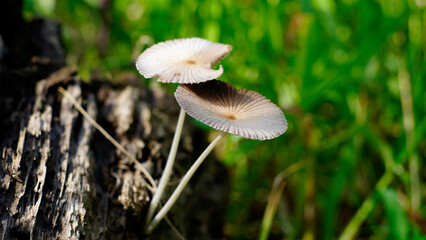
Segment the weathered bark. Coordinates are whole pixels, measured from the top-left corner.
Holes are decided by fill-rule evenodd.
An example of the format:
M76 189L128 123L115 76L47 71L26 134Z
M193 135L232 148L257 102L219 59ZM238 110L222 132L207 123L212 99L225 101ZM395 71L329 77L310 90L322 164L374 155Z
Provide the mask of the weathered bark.
M0 239L143 239L144 220L151 194L147 188L143 174L134 167L133 163L117 150L76 110L69 100L56 91L60 85L73 95L92 117L141 162L158 181L168 155L179 109L173 97L161 90L152 91L138 84L137 77L129 75L126 81L135 83L120 87L101 82L82 83L76 73L76 68L64 67L64 52L61 44L58 23L41 19L27 23L12 13L16 7L20 7L20 1L8 0L0 3L0 10L8 3L10 14L2 18L17 18L19 23L15 30L5 25L8 19L0 19L0 147L1 155L0 178ZM170 214L173 224L189 239L208 239L221 237L229 185L226 169L213 159L207 159ZM172 182L176 183L193 161L207 145L203 132L194 128L188 120L185 124ZM148 239L177 239L176 234L163 222ZM31 49L21 55L20 49Z

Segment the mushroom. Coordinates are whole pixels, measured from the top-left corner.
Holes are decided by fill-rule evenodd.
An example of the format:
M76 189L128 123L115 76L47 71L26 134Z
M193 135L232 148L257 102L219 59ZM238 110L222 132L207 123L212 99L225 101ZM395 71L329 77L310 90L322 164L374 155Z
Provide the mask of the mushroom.
M165 83L184 83L182 84L203 82L220 77L223 73L223 68L221 64L217 70L210 68L229 54L233 46L219 43L215 43L204 39L193 37L195 38L187 38L172 40L161 42L152 46L143 52L137 59L136 66L141 75L147 78L158 76L158 81Z
M183 110L184 110L192 117L216 129L223 131L206 149L194 163L182 179L179 184L166 203L153 219L146 232L150 233L153 229L166 215L171 208L190 179L206 157L218 143L222 138L225 132L251 139L263 140L276 138L282 134L287 130L287 122L282 111L278 107L263 96L256 92L243 89L239 91L230 84L216 80L212 80L204 83L194 84L184 84L180 85L175 93L177 101Z
M180 85L175 93L177 101L181 107L188 115L218 130L224 131L236 135L251 139L263 140L276 138L285 132L287 128L287 123L283 113L278 107L263 96L256 92L244 89L238 90L230 84L216 80L213 80L205 83L190 85Z
M136 67L140 74L147 78L158 76L158 81L165 83L173 83L192 84L207 81L221 76L223 72L223 68L220 64L218 71L210 68L230 53L232 46L224 44L216 43L203 39L195 38L186 38L166 41L158 43L145 50L138 58L136 62ZM159 203L161 197L169 180L172 170L180 138L185 116L185 112L181 109L171 147L166 165L157 188L150 203L148 210L146 222L149 223Z

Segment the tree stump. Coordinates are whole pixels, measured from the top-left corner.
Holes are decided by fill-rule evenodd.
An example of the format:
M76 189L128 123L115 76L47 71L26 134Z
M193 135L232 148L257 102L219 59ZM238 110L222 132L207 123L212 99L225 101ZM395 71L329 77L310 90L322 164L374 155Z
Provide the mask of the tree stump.
M57 89L61 85L78 101L89 114L147 169L156 180L160 178L170 147L180 107L171 95L161 90L151 90L141 85L137 76L131 74L124 78L126 83L119 86L97 81L83 83L77 74L77 68L66 66L59 25L54 21L42 19L25 22L20 14L21 1L7 0L0 4L0 11L9 10L0 14L0 144L1 157L0 178L0 239L178 239L177 235L165 221L149 236L144 236L143 227L148 205L152 195L142 174L127 157L120 152L93 127ZM169 215L172 223L188 239L221 239L229 188L229 181L226 169L211 156L198 171ZM170 194L179 179L208 144L204 133L191 125L188 117L183 132L170 187L166 196ZM14 18L18 24L12 28L6 24Z

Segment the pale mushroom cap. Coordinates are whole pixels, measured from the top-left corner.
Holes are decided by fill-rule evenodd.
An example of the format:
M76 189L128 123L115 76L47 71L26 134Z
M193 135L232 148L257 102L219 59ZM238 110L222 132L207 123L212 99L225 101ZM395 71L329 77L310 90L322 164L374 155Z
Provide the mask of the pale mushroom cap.
M158 81L165 83L195 83L204 82L221 76L223 72L223 68L221 64L218 70L212 69L212 66L229 54L233 46L218 43L214 43L204 39L198 38L185 38L161 42L154 45L144 51L138 58L136 62L136 67L140 73L146 78L150 78L155 76L159 76Z
M287 130L287 122L281 109L264 97L256 92L243 89L237 90L230 84L215 80L197 84L183 84L178 87L175 96L180 106L188 115L216 129L247 138L261 140L277 138Z

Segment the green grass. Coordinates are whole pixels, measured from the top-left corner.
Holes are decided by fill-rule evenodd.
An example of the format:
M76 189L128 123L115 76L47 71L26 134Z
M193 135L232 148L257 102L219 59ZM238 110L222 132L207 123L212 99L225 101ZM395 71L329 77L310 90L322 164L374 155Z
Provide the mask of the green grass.
M69 64L78 64L82 77L98 76L117 81L124 72L136 73L133 62L136 56L146 47L157 42L176 38L197 36L232 45L234 49L223 62L225 73L220 79L231 83L237 87L258 91L276 103L283 109L289 124L289 130L278 139L262 142L229 137L220 158L232 174L232 189L225 230L228 239L255 239L260 235L262 219L274 177L293 164L303 162L305 168L289 177L268 234L270 239L334 239L347 236L361 238L390 239L424 239L426 218L424 182L426 174L423 166L426 154L426 75L426 13L424 0L346 0L240 1L221 0L217 1L173 0L149 1L123 0L111 1L111 6L102 6L96 1L59 1L25 0L25 10L27 18L39 14L59 19L62 23ZM108 38L98 39L102 32L107 33Z

